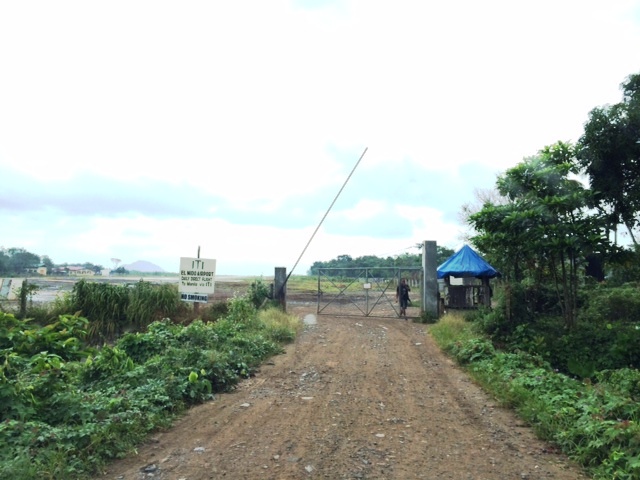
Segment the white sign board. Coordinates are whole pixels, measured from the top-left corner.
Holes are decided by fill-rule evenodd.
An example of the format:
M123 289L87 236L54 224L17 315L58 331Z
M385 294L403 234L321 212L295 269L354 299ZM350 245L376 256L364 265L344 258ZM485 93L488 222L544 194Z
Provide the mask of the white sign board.
M208 303L208 295L206 294L188 293L180 293L181 299L183 301L198 303Z
M179 293L208 294L214 294L216 259L209 259L185 257L180 257L180 272Z

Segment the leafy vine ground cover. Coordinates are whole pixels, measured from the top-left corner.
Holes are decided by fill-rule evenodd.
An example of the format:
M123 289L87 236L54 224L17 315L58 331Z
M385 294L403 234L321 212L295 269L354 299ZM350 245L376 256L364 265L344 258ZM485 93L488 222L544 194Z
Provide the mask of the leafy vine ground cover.
M173 418L190 406L212 398L213 394L231 389L241 378L247 378L264 359L282 351L282 345L295 337L298 320L275 310L258 312L248 297L230 300L227 316L213 324L197 320L186 326L173 323L168 319L152 323L144 333L127 333L111 345L94 348L83 342L89 321L81 316L63 315L48 325L38 326L7 313L0 313L0 412L3 421L0 425L0 478L25 479L83 478L100 471L105 462L131 452L152 430L169 425Z
M496 350L490 340L479 333L473 324L459 317L449 316L433 327L432 333L442 347L457 359L480 384L507 405L514 408L542 437L552 442L574 459L583 465L598 479L640 479L640 373L632 368L599 371L592 380L582 381L559 372L538 356L522 352L512 353Z

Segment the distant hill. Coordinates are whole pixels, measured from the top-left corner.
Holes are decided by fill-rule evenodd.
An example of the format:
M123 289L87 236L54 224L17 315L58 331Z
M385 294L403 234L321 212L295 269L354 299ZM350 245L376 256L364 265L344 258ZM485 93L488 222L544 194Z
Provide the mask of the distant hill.
M150 262L140 260L123 266L126 270L130 271L147 272L149 273L154 272L165 272L165 270L159 266L154 264Z

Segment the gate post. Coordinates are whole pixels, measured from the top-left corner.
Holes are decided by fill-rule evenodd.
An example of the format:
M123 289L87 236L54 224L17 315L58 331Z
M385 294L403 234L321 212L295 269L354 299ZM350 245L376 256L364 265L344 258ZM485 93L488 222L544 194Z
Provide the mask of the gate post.
M274 276L274 300L276 300L282 309L282 310L286 312L286 282L287 276L285 267L275 267Z
M436 241L424 241L423 246L423 253L422 264L424 273L423 276L423 286L422 290L423 298L422 304L423 312L434 319L439 317L438 293L437 274L437 246Z

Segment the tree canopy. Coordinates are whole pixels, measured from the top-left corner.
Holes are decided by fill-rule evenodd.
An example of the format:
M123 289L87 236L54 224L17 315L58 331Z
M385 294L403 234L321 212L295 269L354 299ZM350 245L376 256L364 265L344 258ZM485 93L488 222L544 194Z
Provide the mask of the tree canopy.
M23 274L27 268L35 268L41 265L41 260L39 256L28 251L22 248L8 248L6 249L0 249L0 274L5 275L16 275Z
M0 248L0 275L9 276L15 276L24 275L27 270L43 266L47 268L47 272L51 272L56 266L63 267L70 266L67 263L56 265L48 255L41 256L37 254L30 252L23 248L11 247L13 248ZM88 262L80 264L85 268L93 271L98 274L104 267Z
M521 282L527 279L537 287L547 283L554 285L560 307L568 325L574 324L577 301L577 289L581 267L585 266L589 255L606 253L611 250L608 239L605 219L592 209L592 193L570 176L578 173L579 169L574 147L567 143L559 142L541 150L537 156L528 158L499 177L497 181L497 188L500 194L508 199L508 203L496 205L487 202L479 212L470 215L469 220L478 234L472 238L472 243L487 255L508 280Z
M405 253L404 254L395 256L388 256L385 258L370 255L353 258L349 255L340 255L329 261L318 261L314 262L308 272L309 275L317 275L319 269L332 268L348 269L349 268L368 268L372 269L379 268L383 268L422 267L422 253L413 254ZM436 246L438 266L455 253L452 249L446 247Z
M608 220L609 228L614 229L617 224L624 224L633 243L637 245L637 240L633 230L640 225L640 74L633 74L622 84L623 100L619 103L613 105L597 107L591 111L583 133L577 145L577 157L589 180L596 206Z

